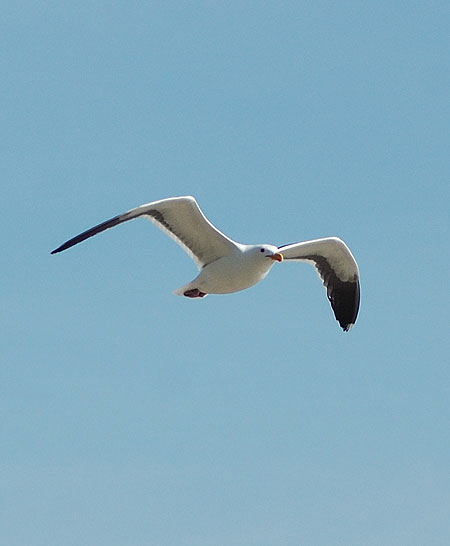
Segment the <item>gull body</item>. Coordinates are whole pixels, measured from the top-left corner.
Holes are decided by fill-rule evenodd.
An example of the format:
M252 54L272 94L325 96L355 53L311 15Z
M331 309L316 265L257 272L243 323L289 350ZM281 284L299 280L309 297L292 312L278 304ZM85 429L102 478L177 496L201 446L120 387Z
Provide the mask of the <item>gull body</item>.
M209 294L225 294L244 290L260 282L269 272L276 261L303 261L313 264L327 290L327 295L337 319L344 331L349 330L354 323L358 314L360 294L358 265L344 241L336 237L330 237L280 246L267 244L255 245L247 245L233 241L216 228L203 214L194 198L190 196L181 196L155 201L130 210L93 227L67 241L54 250L52 254L61 252L103 231L126 221L139 217L148 219L168 235L187 252L196 264L200 271L197 277L190 282L176 290L175 294L191 298L202 298Z
M201 294L221 294L232 293L247 289L264 279L277 260L282 262L282 258L278 251L277 247L270 245L246 245L238 244L235 253L230 256L225 256L203 267L197 277L189 283L174 291L175 295L186 295L193 294L189 297L195 297L196 288Z

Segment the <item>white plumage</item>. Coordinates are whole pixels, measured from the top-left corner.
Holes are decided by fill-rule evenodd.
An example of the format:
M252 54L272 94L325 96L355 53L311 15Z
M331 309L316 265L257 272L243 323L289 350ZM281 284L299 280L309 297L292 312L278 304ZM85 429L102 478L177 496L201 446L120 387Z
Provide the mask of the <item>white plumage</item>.
M218 230L204 215L193 197L185 196L164 199L146 204L130 210L98 225L69 240L54 250L52 254L60 252L94 235L123 222L139 217L145 217L166 233L186 251L200 269L200 273L194 280L175 291L177 295L195 298L213 294L231 293L246 289L260 281L266 276L275 263L285 260L310 262L314 265L327 290L327 294L337 319L345 332L355 323L359 307L359 273L357 264L352 254L343 241L335 237L326 238L280 246L264 244L258 245L247 245L235 242Z

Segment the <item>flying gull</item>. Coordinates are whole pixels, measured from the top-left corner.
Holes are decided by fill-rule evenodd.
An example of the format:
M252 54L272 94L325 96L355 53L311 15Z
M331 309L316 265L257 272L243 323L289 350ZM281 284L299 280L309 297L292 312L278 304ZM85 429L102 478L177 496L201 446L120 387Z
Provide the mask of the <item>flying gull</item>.
M237 292L249 288L265 278L275 263L285 261L298 261L309 262L314 266L326 289L327 295L337 320L344 331L348 331L356 321L359 307L360 291L358 266L350 250L342 240L336 237L331 237L296 243L277 247L269 244L247 245L235 242L221 232L205 217L194 198L190 196L183 196L164 199L139 206L99 224L69 240L51 252L53 254L63 251L107 229L134 218L143 217L149 220L180 245L195 262L201 272L195 279L178 289L173 293L191 298L201 298L209 294L221 294Z

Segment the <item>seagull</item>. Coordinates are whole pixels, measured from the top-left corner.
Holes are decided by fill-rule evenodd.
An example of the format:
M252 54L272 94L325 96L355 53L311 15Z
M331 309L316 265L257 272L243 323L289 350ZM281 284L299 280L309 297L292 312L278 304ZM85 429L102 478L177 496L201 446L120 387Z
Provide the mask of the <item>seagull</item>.
M191 298L202 298L209 294L224 294L237 292L249 288L264 279L276 262L291 261L307 262L314 266L324 285L336 319L344 331L348 331L356 321L359 307L360 295L359 272L357 263L347 245L338 237L329 237L279 246L267 244L248 245L235 242L220 231L205 217L193 196L181 196L168 198L148 203L132 209L103 222L70 239L51 252L55 254L65 250L95 235L126 221L140 217L148 219L181 246L196 264L200 272L195 279L174 291L174 294Z

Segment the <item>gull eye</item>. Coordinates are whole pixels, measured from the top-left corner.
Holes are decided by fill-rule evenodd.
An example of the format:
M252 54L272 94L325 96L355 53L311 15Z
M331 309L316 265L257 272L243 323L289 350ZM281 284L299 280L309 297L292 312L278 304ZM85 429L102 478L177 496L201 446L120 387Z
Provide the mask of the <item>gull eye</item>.
M260 250L261 253L264 253L265 251L264 247L263 249L262 247Z

